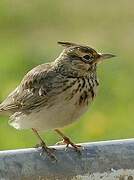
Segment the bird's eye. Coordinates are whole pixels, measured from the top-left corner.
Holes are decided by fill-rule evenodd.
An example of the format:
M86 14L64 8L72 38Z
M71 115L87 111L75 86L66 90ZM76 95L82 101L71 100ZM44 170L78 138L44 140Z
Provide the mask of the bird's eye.
M92 58L88 55L84 55L83 58L87 60L91 59Z

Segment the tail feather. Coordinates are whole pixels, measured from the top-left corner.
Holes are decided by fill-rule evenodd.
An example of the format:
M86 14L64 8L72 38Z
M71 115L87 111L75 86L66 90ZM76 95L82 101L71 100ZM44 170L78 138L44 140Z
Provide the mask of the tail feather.
M17 106L13 104L6 105L3 103L1 103L0 106L0 115L5 114L11 114L15 112L15 109Z
M0 114L2 114L3 110L4 109L0 108Z
M4 110L2 104L0 104L0 115L3 114Z
M11 114L2 108L0 108L0 116L3 115L9 115Z

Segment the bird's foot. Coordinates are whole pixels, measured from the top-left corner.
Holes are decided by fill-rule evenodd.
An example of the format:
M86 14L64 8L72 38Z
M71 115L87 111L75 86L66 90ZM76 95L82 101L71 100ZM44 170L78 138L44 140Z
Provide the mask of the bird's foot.
M63 139L63 141L57 142L56 145L66 145L66 148L70 147L68 146L71 145L74 149L75 151L80 153L80 149L81 145L77 145L72 142L69 138L65 136Z
M57 149L53 148L50 148L46 146L47 145L42 142L41 144L42 150L41 154L39 155L43 155L44 152L48 153L47 154L52 160L57 161L57 159L53 152Z
M46 145L46 143L45 145L43 141L42 143L38 144L35 145L34 148L37 148L42 147L40 148L45 147L46 147L48 148L47 146ZM57 150L54 148L49 148L50 149L53 151Z
M42 149L40 154L41 156L45 153L43 152L47 153L47 154L52 160L57 161L57 159L53 152L57 149L53 148L51 148L47 147L45 143L43 142L40 143L42 144L37 144L36 147L37 148L41 147Z
M74 144L69 138L62 133L59 129L55 129L55 132L59 134L63 139L63 141L59 143L56 144L65 144L67 149L67 146L68 148L70 144L74 149L75 151L81 154L80 147L82 146Z

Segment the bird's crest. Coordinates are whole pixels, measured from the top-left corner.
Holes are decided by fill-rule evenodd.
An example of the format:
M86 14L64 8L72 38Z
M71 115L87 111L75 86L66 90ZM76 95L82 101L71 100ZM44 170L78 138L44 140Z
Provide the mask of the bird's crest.
M63 42L60 41L56 42L60 45L61 45L68 48L68 47L77 46L78 46L78 44L69 42Z

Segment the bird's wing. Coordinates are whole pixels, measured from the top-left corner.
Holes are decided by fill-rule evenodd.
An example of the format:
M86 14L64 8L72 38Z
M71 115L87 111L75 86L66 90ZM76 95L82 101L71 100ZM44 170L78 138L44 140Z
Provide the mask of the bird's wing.
M39 110L37 109L47 104L48 100L50 96L55 93L52 88L60 83L55 83L62 79L63 78L59 76L57 77L56 69L55 71L54 68L51 63L47 63L49 64L43 64L36 67L26 74L21 83L3 102L0 106L0 111L8 111L12 113L18 111L22 111L29 112L33 110L34 109ZM56 92L58 89L57 87L57 89Z

